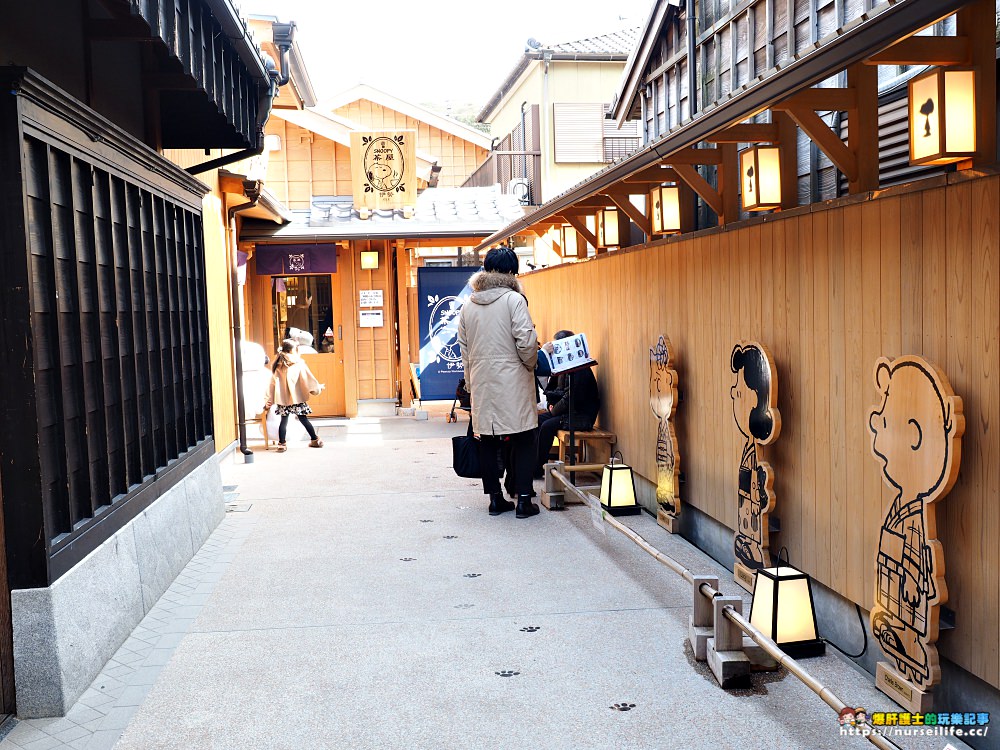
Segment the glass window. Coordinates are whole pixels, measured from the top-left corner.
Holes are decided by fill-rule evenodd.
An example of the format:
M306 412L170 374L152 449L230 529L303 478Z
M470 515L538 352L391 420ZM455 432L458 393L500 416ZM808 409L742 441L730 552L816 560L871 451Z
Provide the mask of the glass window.
M331 277L327 275L312 276L272 277L272 329L276 348L280 348L280 342L287 338L295 338L300 344L300 352L310 353L310 347L314 352L331 353L335 352L335 323L333 311Z

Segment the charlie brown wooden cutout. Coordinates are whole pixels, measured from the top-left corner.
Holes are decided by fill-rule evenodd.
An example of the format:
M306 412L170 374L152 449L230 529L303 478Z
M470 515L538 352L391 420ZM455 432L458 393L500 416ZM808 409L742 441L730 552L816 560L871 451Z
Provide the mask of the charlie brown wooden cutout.
M770 464L758 461L757 453L758 445L766 445L775 441L780 433L781 421L777 406L778 380L772 357L766 347L756 342L739 342L731 353L731 370L737 378L730 391L736 424L745 439L739 471L737 525L734 543L735 560L734 576L737 583L752 593L756 570L770 566L768 523L769 513L773 510L775 497L773 491L774 473Z
M876 674L877 686L910 711L923 712L930 708L930 689L940 681L940 669L936 645L939 629L939 606L947 600L943 548L937 538L935 505L949 492L956 480L961 462L961 440L965 426L962 399L955 395L945 374L920 357L906 356L895 359L880 358L875 365L874 380L883 400L869 416L873 454L882 466L883 479L897 493L883 520L876 559L875 603L871 613L872 633L893 665L880 661Z
M679 485L680 459L676 434L672 420L675 413L678 396L677 384L678 378L676 371L672 368L672 346L666 336L661 335L654 347L650 348L650 408L659 421L656 445L656 460L657 472L656 497L658 506L657 519L658 523L673 534L678 530L680 507Z

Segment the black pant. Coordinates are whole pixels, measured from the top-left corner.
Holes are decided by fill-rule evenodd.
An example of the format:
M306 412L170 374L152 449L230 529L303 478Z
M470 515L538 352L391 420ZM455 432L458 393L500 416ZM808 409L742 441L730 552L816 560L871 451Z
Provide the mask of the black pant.
M543 414L539 416L539 427L537 431L536 453L534 469L535 473L543 471L544 464L548 462L548 458L556 433L560 430L569 430L569 424L564 415ZM580 431L588 431L593 429L594 421L585 416L580 417L574 417L574 429Z
M499 463L498 458L501 448L501 441L506 438L510 441L511 454L514 476L514 486L518 495L530 495L532 488L532 457L534 446L534 429L506 436L496 436L482 435L480 441L480 460L483 477L484 494L501 493Z
M280 418L278 433L278 442L283 445L286 441L287 426L290 415L286 414ZM295 415L306 430L312 440L318 440L317 433L306 415Z

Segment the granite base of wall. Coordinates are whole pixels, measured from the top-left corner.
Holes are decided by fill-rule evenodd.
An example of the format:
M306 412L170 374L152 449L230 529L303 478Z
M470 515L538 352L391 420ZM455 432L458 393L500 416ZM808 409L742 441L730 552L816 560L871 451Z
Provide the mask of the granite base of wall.
M878 662L886 660L871 634L868 612L862 609L859 621L857 605L815 580L812 584L818 625L821 636L850 654L862 653L867 636L867 647L861 657L849 659L860 669L870 674L873 680ZM988 712L991 717L1000 717L1000 691L941 655L942 680L934 691L933 710L955 712ZM681 517L681 535L690 542L728 569L732 569L735 558L733 547L733 530L691 505L684 505ZM637 499L646 510L656 515L655 487L651 482L636 476ZM1000 750L1000 733L988 733L986 737L962 737L963 742L977 750ZM946 644L949 638L961 637L961 613L955 629L941 631L938 643Z
M218 459L212 456L48 588L16 590L11 595L17 713L22 719L61 716L72 706L221 521L225 512Z

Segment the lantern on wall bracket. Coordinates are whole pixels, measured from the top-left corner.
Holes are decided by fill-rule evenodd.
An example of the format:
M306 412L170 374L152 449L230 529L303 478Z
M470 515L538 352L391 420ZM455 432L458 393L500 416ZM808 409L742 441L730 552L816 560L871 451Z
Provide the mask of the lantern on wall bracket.
M740 152L741 194L743 210L753 212L780 209L782 201L781 168L780 148L776 146L763 146L757 145Z
M910 163L916 165L941 165L972 158L976 151L976 120L975 69L947 67L933 69L909 81L909 119Z
M620 237L619 210L615 207L606 207L598 210L596 214L596 237L600 248L616 247L620 246Z
M374 270L379 268L379 255L378 251L361 251L360 255L361 269L364 270Z
M672 234L681 232L680 213L680 189L675 186L655 186L650 192L649 197L651 228L652 234Z
M636 501L636 497L633 473L631 467L624 463L620 452L615 452L609 463L604 466L601 485L600 501L603 509L613 516L634 515L639 514L641 509Z
M578 231L573 227L564 224L561 229L560 243L563 257L578 257L580 244Z
M825 653L825 642L818 637L810 576L788 565L786 549L782 548L777 557L775 567L758 569L756 573L750 615L750 623L770 638L785 652L796 659L820 656ZM785 556L784 566L782 562L782 552Z

